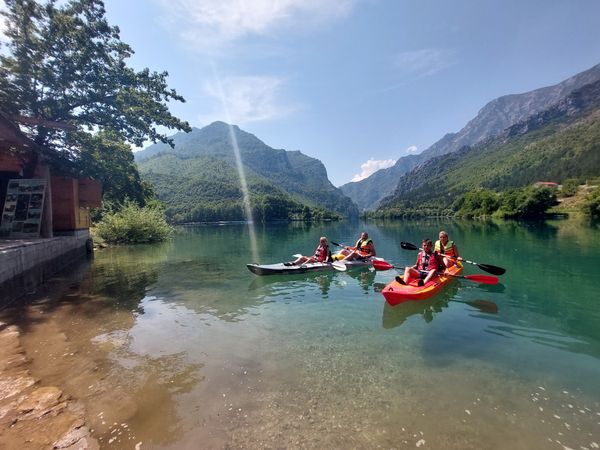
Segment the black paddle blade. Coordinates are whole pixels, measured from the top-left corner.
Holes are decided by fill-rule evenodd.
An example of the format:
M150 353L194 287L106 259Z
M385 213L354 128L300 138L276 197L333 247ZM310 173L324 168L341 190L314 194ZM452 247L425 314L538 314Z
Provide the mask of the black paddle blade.
M494 275L502 275L507 271L504 268L496 266L485 264L477 264L480 269Z
M407 242L401 242L401 248L405 249L406 250L418 250L418 247L417 247L411 243Z
M329 241L334 245L340 247L344 247L344 245L338 243L333 241Z

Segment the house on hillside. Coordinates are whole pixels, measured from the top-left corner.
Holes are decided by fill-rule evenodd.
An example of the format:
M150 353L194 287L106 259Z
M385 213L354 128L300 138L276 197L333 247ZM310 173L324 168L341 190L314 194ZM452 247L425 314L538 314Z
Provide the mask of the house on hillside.
M559 184L555 182L547 181L539 181L533 184L536 187L547 187L551 189L557 189L559 188Z
M50 150L38 145L22 133L18 125L5 114L0 111L0 214L0 285L33 270L41 271L44 278L91 249L90 234L90 208L101 206L102 185L96 180L75 178L71 175L54 171L50 166Z

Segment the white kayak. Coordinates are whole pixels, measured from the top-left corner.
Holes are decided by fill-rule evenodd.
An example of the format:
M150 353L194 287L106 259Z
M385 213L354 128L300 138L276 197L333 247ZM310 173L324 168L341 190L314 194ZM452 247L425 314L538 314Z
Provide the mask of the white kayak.
M345 261L323 262L307 263L299 265L289 265L289 263L279 263L263 265L257 264L247 264L248 269L253 273L261 276L266 275L289 274L299 274L312 271L330 270L334 269L344 271L349 268L358 267L370 266L374 260L384 260L381 258L374 257L362 260L356 259L358 260Z

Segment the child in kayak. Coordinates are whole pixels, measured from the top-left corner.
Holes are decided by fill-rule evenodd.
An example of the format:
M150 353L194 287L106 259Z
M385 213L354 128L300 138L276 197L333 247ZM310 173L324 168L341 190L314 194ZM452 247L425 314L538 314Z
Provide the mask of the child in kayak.
M424 239L422 242L422 250L418 255L416 263L414 266L409 266L405 267L404 277L397 276L395 280L404 285L409 284L413 279L418 279L418 286L422 286L432 279L439 270L444 270L445 266L440 256L433 251L433 242L429 239Z
M458 250L455 243L449 239L447 232L443 231L439 231L439 240L435 244L434 251L443 257L444 266L449 267L453 266L456 262L456 260L460 261L462 259L459 254Z
M323 236L320 238L319 245L316 249L313 256L310 257L306 256L301 256L294 261L285 263L283 264L287 266L297 265L301 265L306 263L325 262L329 262L331 259L331 253L328 245L327 238Z

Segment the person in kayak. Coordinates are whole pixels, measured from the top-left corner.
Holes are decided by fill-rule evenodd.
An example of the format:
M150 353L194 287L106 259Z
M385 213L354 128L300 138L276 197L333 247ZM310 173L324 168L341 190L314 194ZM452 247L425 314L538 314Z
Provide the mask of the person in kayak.
M442 271L445 267L442 258L438 254L433 251L433 242L429 239L424 239L422 242L422 251L418 253L416 264L413 266L409 266L405 267L404 277L397 276L395 280L404 285L409 284L413 279L418 279L418 286L422 286L431 280L435 276L438 271Z
M371 257L376 256L376 252L373 241L369 237L367 232L362 232L356 244L354 249L350 247L345 247L340 253L345 256L342 260L349 261L356 259L361 259L363 260Z
M443 261L445 266L449 268L455 264L457 260L459 261L463 259L460 256L456 245L453 241L449 240L448 234L444 231L439 231L439 240L435 242L434 251L443 257Z
M328 244L327 238L323 236L320 238L319 245L314 252L313 256L300 256L295 260L291 262L284 263L284 265L289 266L296 265L300 265L308 263L323 262L331 262L331 253Z

